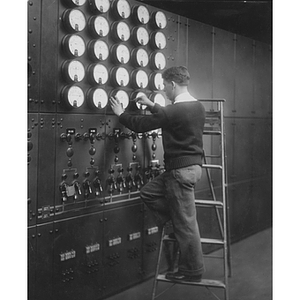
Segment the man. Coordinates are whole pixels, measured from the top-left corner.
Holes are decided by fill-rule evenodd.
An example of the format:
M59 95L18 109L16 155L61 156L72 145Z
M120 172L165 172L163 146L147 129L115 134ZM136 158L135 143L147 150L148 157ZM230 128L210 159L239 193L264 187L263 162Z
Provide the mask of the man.
M177 272L167 273L165 278L175 281L201 281L204 267L200 235L196 217L194 190L195 183L200 179L202 172L203 142L202 138L205 119L205 111L203 105L188 93L188 87L190 76L185 66L167 68L162 75L165 95L171 100L172 104L165 107L155 104L145 96L134 100L148 107L153 115L132 115L124 110L117 99L111 98L110 102L113 112L119 116L119 120L123 125L136 132L144 132L161 128L164 151L165 172L146 184L140 191L140 197L152 212L158 225L163 226L167 221L172 220L175 237L180 249L180 255Z

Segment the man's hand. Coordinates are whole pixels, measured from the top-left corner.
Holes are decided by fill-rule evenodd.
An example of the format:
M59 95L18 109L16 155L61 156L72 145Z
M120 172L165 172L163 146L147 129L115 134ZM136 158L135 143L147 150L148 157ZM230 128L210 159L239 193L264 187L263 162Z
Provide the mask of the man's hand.
M120 116L124 111L123 107L119 100L118 100L116 96L116 98L112 97L109 98L111 99L109 99L111 107L115 115Z
M149 99L145 96L140 96L142 97L138 97L133 100L134 101L142 105L146 105L146 106L151 108L152 107L154 106L154 103Z

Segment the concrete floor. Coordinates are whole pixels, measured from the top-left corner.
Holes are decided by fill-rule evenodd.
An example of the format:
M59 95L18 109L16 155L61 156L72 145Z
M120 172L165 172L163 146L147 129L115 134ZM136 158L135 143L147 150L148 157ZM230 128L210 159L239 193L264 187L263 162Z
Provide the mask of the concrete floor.
M229 300L272 300L272 229L267 229L230 246L231 248L231 255L232 275L229 279ZM209 290L204 287L199 287L180 285L175 285L158 298L158 300L213 300L218 299ZM114 296L106 299L108 300L150 300L152 290L153 278L145 282ZM222 271L218 266L223 262L215 259L207 259L206 264L206 272L203 278L214 279L219 279ZM172 286L171 284L158 282L158 293ZM224 299L223 289L214 289L212 292L222 300Z

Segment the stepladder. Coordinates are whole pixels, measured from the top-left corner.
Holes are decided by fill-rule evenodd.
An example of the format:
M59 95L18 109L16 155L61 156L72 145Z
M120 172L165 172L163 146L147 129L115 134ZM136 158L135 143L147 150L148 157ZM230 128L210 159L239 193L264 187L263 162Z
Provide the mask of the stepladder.
M216 274L210 272L208 276L204 273L201 281L173 281L166 278L167 271L176 271L176 264L180 255L180 249L175 238L174 234L170 234L169 225L163 227L159 248L152 293L152 300L157 299L165 299L162 295L175 285L181 285L199 287L199 296L201 295L201 291L209 292L211 296L209 299L229 300L228 276L231 276L231 265L229 221L229 208L228 204L226 150L224 120L224 99L199 99L205 107L206 113L205 128L204 126L203 136L206 140L204 146L204 151L202 167L203 172L200 184L204 183L203 193L199 192L195 193L195 203L197 214L201 210L209 209L214 215L215 227L219 233L212 236L204 235L201 231L201 221L198 220L199 230L201 234L201 243L204 250L204 258L208 261L213 261L213 266L217 266L221 271ZM162 282L162 288L157 286L159 282ZM203 299L199 297L195 296L195 299Z

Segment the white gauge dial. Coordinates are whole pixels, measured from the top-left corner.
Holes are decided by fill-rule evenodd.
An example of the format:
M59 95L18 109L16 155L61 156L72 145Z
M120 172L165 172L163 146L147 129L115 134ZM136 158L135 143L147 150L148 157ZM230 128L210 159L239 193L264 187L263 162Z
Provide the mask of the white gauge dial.
M107 19L102 16L93 16L90 20L89 22L90 28L93 34L102 37L104 37L108 35L110 28Z
M164 29L167 25L167 19L165 14L161 11L158 11L154 13L153 18L154 24L157 28L162 29Z
M78 35L74 34L75 35L70 35L65 37L63 40L63 46L67 53L74 57L78 57L82 56L85 52L86 46L84 41L82 37Z
M99 39L100 40L92 41L89 45L89 53L92 59L96 60L103 61L107 59L109 55L109 49L107 43Z
M100 84L100 85L108 83L107 82L109 77L107 68L104 65L100 64L94 64L96 65L92 65L89 69L92 81L94 83Z
M154 94L153 94L151 98L152 98L153 102L158 104L163 107L166 105L166 101L164 96L160 93L156 93Z
M84 66L81 62L76 60L71 60L73 61L66 62L63 66L63 71L68 81L77 82L78 82L82 81L85 76L85 71Z
M118 17L120 17L124 19L126 19L130 16L131 12L131 8L129 2L126 0L117 0L115 6L116 12Z
M86 0L65 0L63 1L72 6L81 6L85 4L86 2Z
M135 92L132 94L132 98L135 99L143 96L147 97L145 93L141 92ZM148 107L145 105L141 105L140 103L136 102L136 106L140 109L144 110Z
M133 29L133 39L136 44L139 45L145 46L146 45L149 43L149 34L146 28L142 27L137 27Z
M161 50L165 48L167 44L167 40L166 37L163 32L159 31L154 33L151 35L151 42L152 46L156 49L161 49Z
M113 96L119 100L124 110L128 105L129 103L129 98L128 94L124 91L123 90L119 90L115 92L113 92Z
M105 13L109 10L110 6L110 4L109 0L92 0L91 3L94 7L95 9L101 13Z
M150 16L149 11L146 6L141 5L140 7L139 5L136 12L138 21L142 24L147 24L149 22Z
M112 49L112 53L114 58L117 63L126 64L129 62L130 58L130 52L127 46L123 44L118 44L120 45L114 45Z
M83 105L85 99L83 90L80 87L76 86L70 86L72 87L68 87L63 90L63 95L65 102L66 100L68 104L75 108L78 108Z
M123 67L117 67L112 70L112 78L114 82L117 86L124 87L128 85L129 83L130 77L128 71Z
M120 22L114 23L112 27L114 37L119 41L128 41L130 37L130 29L126 22L120 21Z
M161 52L157 52L152 54L150 59L153 68L159 70L163 70L166 66L166 59L165 55Z
M148 77L147 73L143 70L136 70L132 72L133 83L135 88L140 88L142 89L147 87L148 83Z
M86 20L85 16L82 11L81 11L77 9L72 9L65 11L62 18L65 25L70 30L78 32L83 30L85 28L86 24Z
M105 108L108 102L108 96L105 90L100 88L98 88L91 90L89 93L89 102L93 105L91 106L98 109L102 109Z
M150 76L150 81L149 79L151 87L156 90L163 90L164 88L162 74L160 73L152 73Z
M144 48L137 48L139 49L134 49L132 53L132 57L133 61L136 66L145 67L148 65L149 61L149 56L147 52Z

